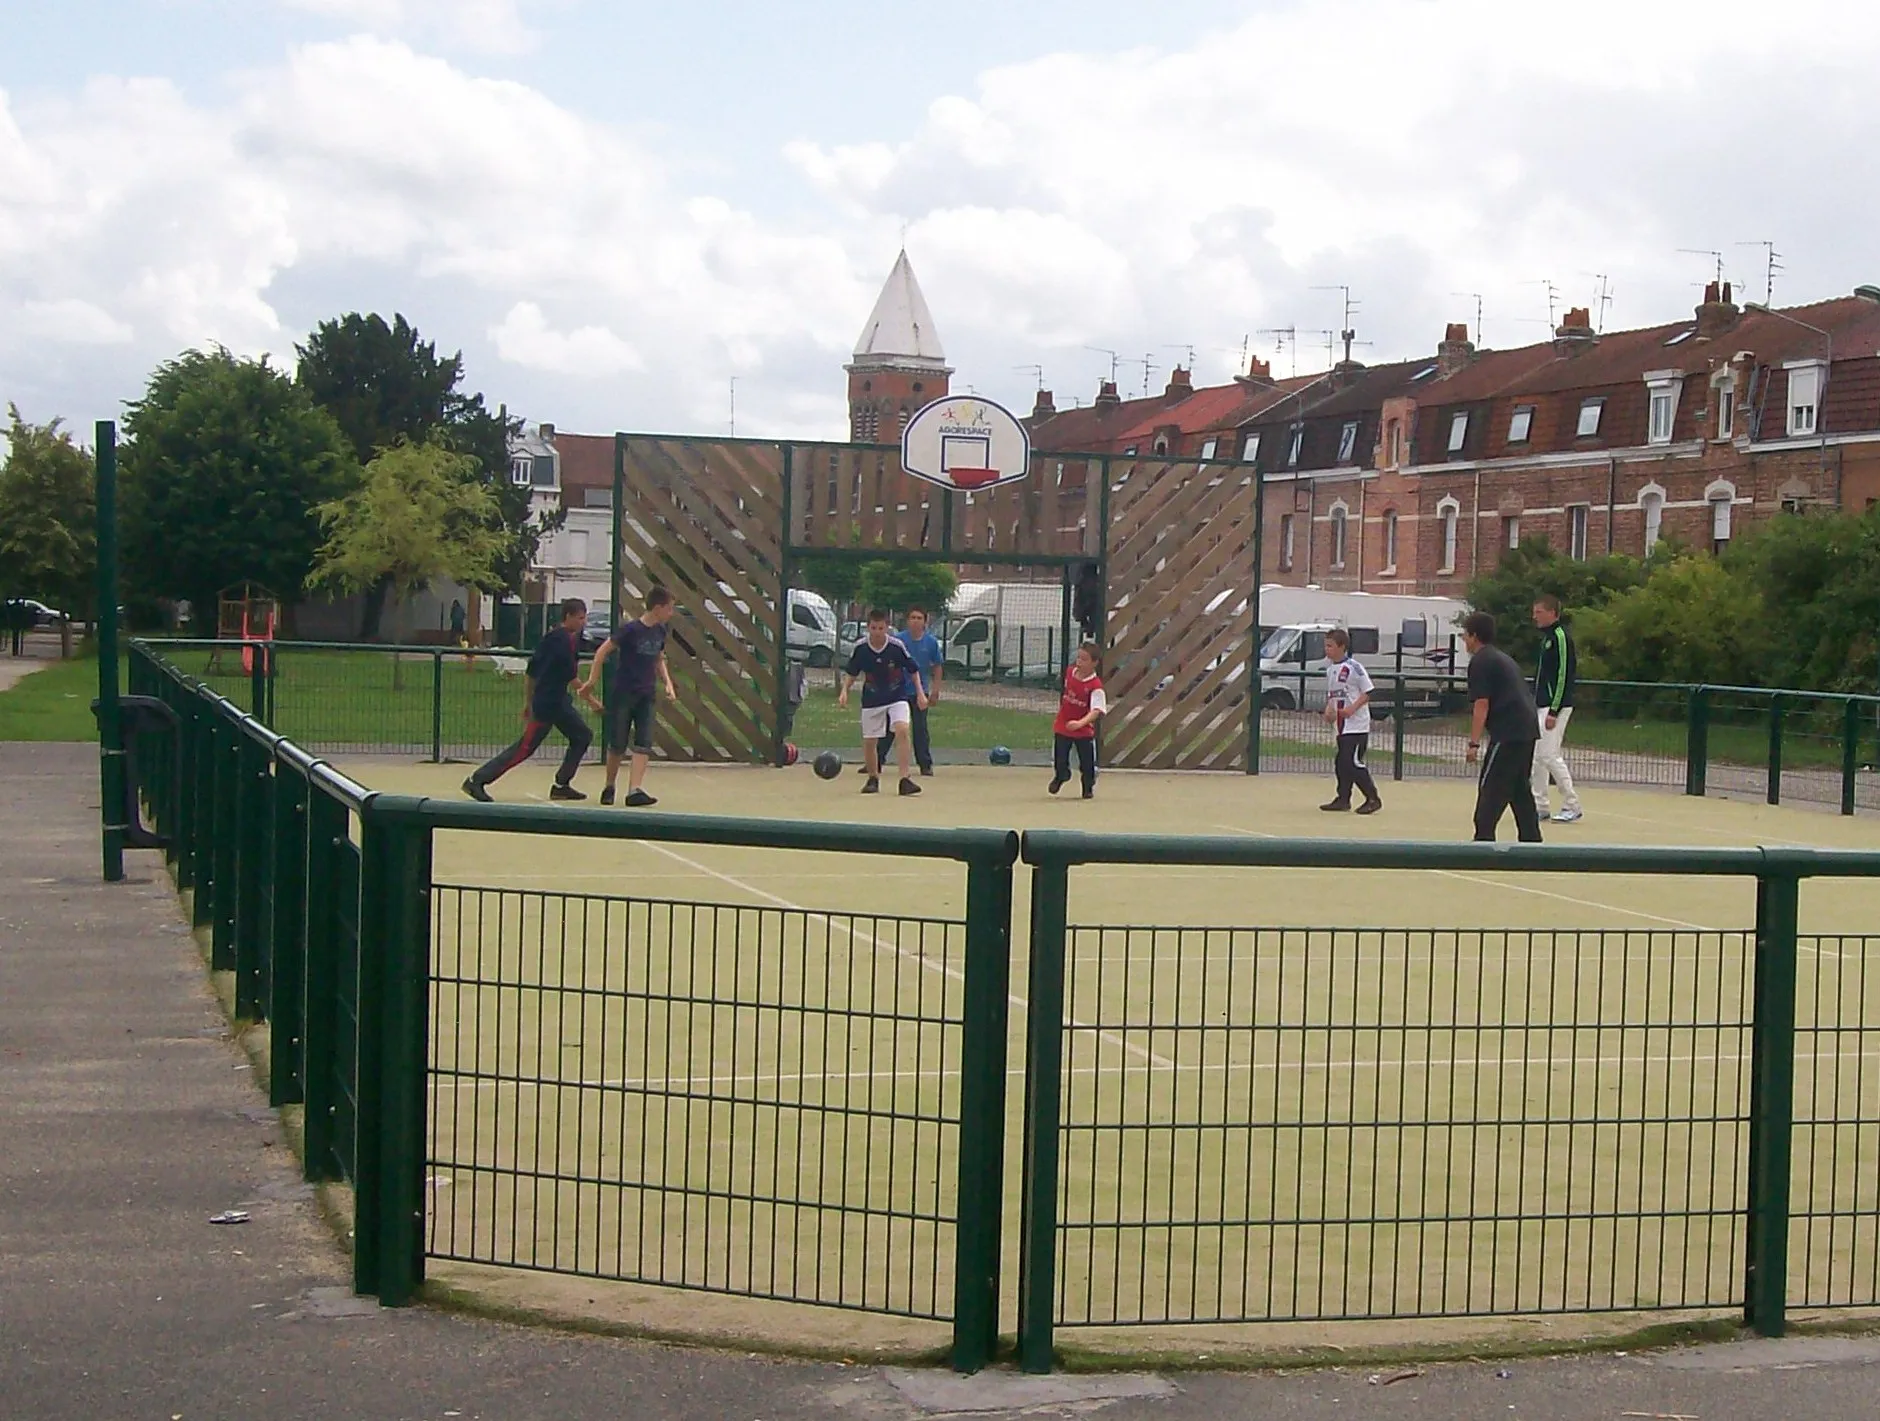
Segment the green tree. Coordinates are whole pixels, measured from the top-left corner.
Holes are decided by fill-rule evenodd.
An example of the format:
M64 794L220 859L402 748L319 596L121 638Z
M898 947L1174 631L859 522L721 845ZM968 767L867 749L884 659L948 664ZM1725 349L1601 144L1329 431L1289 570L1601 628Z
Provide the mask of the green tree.
M245 360L219 349L188 352L156 369L142 399L129 406L125 423L127 443L120 457L123 564L129 590L152 597L188 598L197 631L213 632L219 590L246 579L261 583L283 600L288 629L322 538L315 507L347 492L359 479L359 466L339 425L309 395L266 361Z
M927 610L931 619L937 622L957 587L957 576L951 565L929 561L879 560L861 565L859 580L860 599L871 607L884 607L899 613L917 605Z
M794 566L794 581L797 586L814 590L823 595L837 611L838 616L845 615L847 607L859 599L861 592L863 564L853 558L824 554L810 554L797 557Z
M1759 592L1766 620L1760 637L1768 649L1768 684L1829 691L1874 692L1877 682L1880 624L1880 511L1870 509L1864 514L1815 514L1778 517L1754 528L1728 551L1724 565Z
M89 622L95 601L95 469L92 454L76 445L58 420L41 426L26 422L16 407L9 404L8 456L0 472L0 596L31 596L51 603L69 615Z
M1524 665L1532 666L1538 653L1539 635L1530 618L1534 601L1547 592L1561 599L1570 625L1577 615L1603 606L1615 596L1637 588L1646 581L1648 564L1620 554L1578 561L1553 550L1544 537L1534 537L1507 551L1497 566L1476 576L1469 584L1467 599L1473 609L1489 612L1496 618L1499 645Z
M298 350L298 383L340 422L362 466L399 442L440 444L473 459L475 479L490 497L489 526L505 536L490 575L471 584L490 594L518 588L545 534L561 524L561 510L539 517L532 512L532 491L509 480L508 440L522 425L488 409L481 394L462 391L462 353L442 357L401 314L389 326L381 315L353 313L318 325ZM375 636L389 583L367 589L361 636Z
M1764 598L1752 581L1709 555L1685 554L1656 565L1647 581L1581 616L1578 629L1583 660L1582 675L1596 679L1750 685L1764 684L1769 648Z
M491 579L504 546L504 536L492 527L492 498L478 479L474 458L436 443L398 444L379 453L366 467L360 486L342 497L322 504L315 510L325 537L308 584L345 595L384 585L407 597L437 579L448 578L474 585Z

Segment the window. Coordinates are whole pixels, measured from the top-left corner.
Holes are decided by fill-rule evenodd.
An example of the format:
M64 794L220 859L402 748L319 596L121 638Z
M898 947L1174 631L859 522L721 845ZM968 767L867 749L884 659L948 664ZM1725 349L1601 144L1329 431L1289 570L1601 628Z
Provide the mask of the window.
M1348 421L1342 425L1338 449L1337 462L1342 465L1351 462L1353 456L1358 428L1358 421Z
M1244 439L1241 456L1243 460L1250 462L1256 460L1260 445L1260 435L1256 432L1247 434Z
M587 567L589 547L589 533L584 530L571 530L568 534L568 547L565 561L565 565L573 567Z
M1389 467L1395 468L1400 464L1402 453L1402 427L1398 421L1392 420L1388 426L1387 447L1388 452L1387 459Z
M1720 552L1730 539L1731 535L1733 500L1728 496L1717 496L1709 501L1713 550Z
M1448 453L1455 454L1462 451L1466 440L1469 418L1467 411L1454 413L1451 419L1447 445Z
M1442 500L1438 506L1442 530L1442 560L1439 572L1454 572L1456 564L1459 503L1451 496Z
M1398 513L1394 510L1387 510L1384 515L1384 536L1385 544L1384 559L1386 572L1395 572L1397 564L1398 532Z
M1644 529L1644 551L1648 555L1653 551L1661 538L1665 500L1664 494L1655 488L1641 493L1640 502L1643 513Z
M1675 372L1646 376L1649 390L1648 443L1658 445L1670 443L1674 434L1678 399L1683 378Z
M533 459L533 487L540 489L553 489L557 487L557 475L556 461L551 455Z
M1153 452L1157 455L1166 455L1169 451L1169 442L1165 436L1159 436L1154 440L1153 447Z
M1280 564L1281 570L1291 570L1294 562L1294 542L1295 520L1294 515L1286 514L1281 516L1281 547Z
M511 467L511 475L512 485L527 486L533 482L533 460L526 455L512 458Z
M1200 452L1200 461L1205 462L1214 457L1217 449L1217 440L1212 437L1203 442Z
M1821 382L1821 367L1815 363L1788 367L1789 383L1787 433L1791 436L1803 436L1815 434L1818 426L1818 406Z
M610 509L613 505L613 491L610 487L600 488L589 487L583 490L584 500L584 506L592 508Z
M1529 441L1534 411L1534 406L1517 406L1511 416L1508 438L1508 443L1523 443Z
M1569 553L1571 558L1577 561L1584 561L1588 554L1588 531L1590 510L1588 505L1574 505L1568 508L1569 520Z
M1332 546L1332 567L1343 568L1346 562L1348 517L1346 508L1341 504L1335 504L1331 512Z
M1581 405L1576 430L1576 437L1590 437L1598 434L1605 401L1603 396L1584 399Z
M1517 549L1520 545L1520 519L1518 515L1504 516L1504 546L1510 550Z
M1733 437L1734 417L1734 389L1719 387L1717 391L1717 439L1727 440Z
M1303 438L1303 426L1296 426L1292 428L1287 460L1288 467L1295 467L1299 464Z

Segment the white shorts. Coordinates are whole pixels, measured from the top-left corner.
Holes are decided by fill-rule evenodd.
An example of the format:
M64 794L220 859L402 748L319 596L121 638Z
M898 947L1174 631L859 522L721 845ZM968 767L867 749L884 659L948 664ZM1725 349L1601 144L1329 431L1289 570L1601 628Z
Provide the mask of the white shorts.
M902 699L884 706L863 707L861 711L861 732L864 740L876 740L896 729L908 726L910 722L910 713L908 703Z

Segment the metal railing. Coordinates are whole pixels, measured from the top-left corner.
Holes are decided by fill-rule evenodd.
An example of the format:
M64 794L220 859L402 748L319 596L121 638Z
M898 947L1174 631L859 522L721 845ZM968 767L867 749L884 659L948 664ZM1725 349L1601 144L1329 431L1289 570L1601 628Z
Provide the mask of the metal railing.
M1880 1101L1866 1085L1866 965L1880 938L1800 936L1796 923L1803 879L1880 875L1880 854L1798 849L1588 848L1110 835L1034 829L1023 843L1032 874L1019 1311L1019 1359L1030 1370L1048 1369L1057 1327L1740 1307L1749 1326L1779 1334L1789 1307L1880 1303L1874 1176L1880 1168ZM1072 868L1113 864L1302 870L1642 874L1754 879L1757 921L1740 931L1378 928L1326 930L1235 923L1187 926L1079 921Z

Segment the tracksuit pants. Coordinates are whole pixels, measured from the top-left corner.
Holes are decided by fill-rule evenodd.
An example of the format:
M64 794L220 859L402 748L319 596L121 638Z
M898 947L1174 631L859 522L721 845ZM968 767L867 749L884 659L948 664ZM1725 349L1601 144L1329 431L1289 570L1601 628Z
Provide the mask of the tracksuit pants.
M1353 787L1362 792L1365 802L1371 802L1379 799L1374 780L1365 762L1369 732L1349 732L1338 735L1335 768L1337 788L1336 801L1349 804Z
M1082 786L1087 790L1094 787L1096 776L1096 741L1094 736L1076 737L1056 733L1054 737L1054 778L1060 784L1069 781L1071 757L1074 749L1077 758Z
M1546 726L1547 711L1543 708L1539 713L1540 737L1535 748L1531 786L1538 813L1545 818L1548 813L1548 782L1550 775L1562 790L1562 809L1579 810L1581 805L1564 757L1563 745L1573 708L1567 705L1556 712L1556 726L1550 731Z
M928 712L910 700L909 704L911 749L914 762L921 770L929 773L934 769L929 735ZM881 765L887 765L891 758L894 738L892 732L878 740L878 760Z
M536 752L551 729L559 730L567 739L568 746L555 781L564 786L570 784L592 744L593 734L584 717L571 701L564 701L561 706L545 718L540 718L533 712L518 740L476 770L470 778L477 784L487 786L526 760Z
M1491 740L1482 754L1474 819L1474 837L1475 841L1494 842L1503 811L1512 809L1520 842L1542 842L1539 819L1531 788L1535 743L1531 740L1511 741Z

